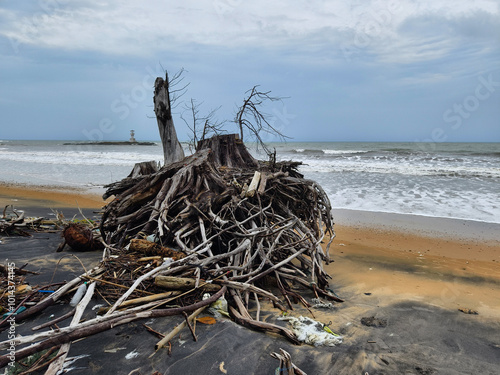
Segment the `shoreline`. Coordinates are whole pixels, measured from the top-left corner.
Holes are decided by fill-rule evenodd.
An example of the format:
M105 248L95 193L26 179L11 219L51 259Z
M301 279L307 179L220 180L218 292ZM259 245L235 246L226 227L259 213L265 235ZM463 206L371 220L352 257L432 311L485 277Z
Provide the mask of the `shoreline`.
M491 242L500 245L500 238L494 234L500 232L500 223L482 221L467 219L431 216L374 211L367 211L351 209L338 208L333 210L334 221L339 221L342 225L347 226L366 227L383 230L391 230L402 231L430 237L445 238L453 238L465 240L477 240Z
M99 209L103 207L106 203L100 194L89 192L88 189L69 187L43 186L37 185L11 184L0 182L0 204L4 207L8 205L13 205L20 209L24 207L64 208L74 208Z

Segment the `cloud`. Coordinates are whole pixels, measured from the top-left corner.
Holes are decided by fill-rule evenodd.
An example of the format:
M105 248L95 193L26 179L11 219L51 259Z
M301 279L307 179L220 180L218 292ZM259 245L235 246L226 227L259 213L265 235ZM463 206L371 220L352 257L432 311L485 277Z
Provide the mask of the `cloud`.
M201 45L231 48L243 47L276 48L286 48L297 51L331 49L342 44L375 53L380 49L385 57L388 49L383 47L389 43L398 46L415 47L409 58L433 59L435 55L424 51L422 46L429 38L415 40L415 33L425 31L427 26L441 34L450 35L446 28L459 29L470 37L488 37L488 27L480 25L471 15L498 26L498 5L493 1L469 2L460 1L450 6L448 1L421 2L417 4L410 2L355 1L348 4L342 1L269 1L216 0L205 2L186 0L181 3L156 0L140 3L130 0L111 2L89 0L72 2L65 0L53 1L47 6L36 9L3 9L0 14L4 26L0 28L0 33L14 42L68 50L96 51L107 54L124 55L152 54L159 50L178 50L190 45ZM435 44L435 48L441 48L443 44ZM331 54L330 58L344 56Z
M421 124L441 126L443 112L456 100L464 100L477 85L477 76L491 71L499 62L499 1L486 0L474 1L422 0L418 1L374 0L247 1L239 0L186 0L182 2L151 0L146 2L91 0L41 0L33 2L0 2L0 68L5 74L0 91L4 123L31 123L44 122L76 136L84 129L96 128L102 118L111 118L117 132L107 136L120 138L131 129L142 130L139 124L154 123L150 94L155 76L163 75L159 63L173 72L182 67L188 69L189 96L205 102L207 109L221 105L220 119L232 119L234 106L243 98L243 93L254 84L273 90L273 94L292 97L286 101L287 111L295 116L286 129L291 136L322 139L323 127L344 133L344 139L385 137L390 133L383 130L392 126L392 138L408 130L400 124L412 124L412 132L421 131ZM468 121L475 126L490 120L480 117L484 113L499 113L492 100L485 103ZM138 97L139 89L146 93L129 105L130 114L124 120L113 104L119 100L120 109L128 96ZM28 112L24 108L28 96L33 106ZM17 106L5 104L6 100L17 102Z

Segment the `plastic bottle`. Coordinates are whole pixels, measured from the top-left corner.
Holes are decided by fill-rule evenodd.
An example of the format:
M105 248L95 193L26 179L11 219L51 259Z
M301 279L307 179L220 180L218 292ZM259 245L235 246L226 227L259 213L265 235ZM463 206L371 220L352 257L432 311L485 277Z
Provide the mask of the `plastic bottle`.
M72 298L70 302L70 306L72 307L75 307L80 301L83 297L86 291L86 286L87 282L85 282L81 285L80 285Z

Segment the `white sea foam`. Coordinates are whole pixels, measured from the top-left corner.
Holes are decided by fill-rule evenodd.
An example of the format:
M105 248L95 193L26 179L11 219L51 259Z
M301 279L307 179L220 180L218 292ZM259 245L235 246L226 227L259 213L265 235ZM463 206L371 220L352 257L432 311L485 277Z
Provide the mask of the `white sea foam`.
M17 152L0 150L0 161L6 161L30 163L40 164L93 165L130 165L140 161L151 160L158 160L162 159L162 155L154 154L143 154L132 152L105 152L83 151L64 151L60 152L44 151L33 151Z
M278 160L296 160L304 163L299 169L306 177L318 181L328 194L333 207L374 211L380 211L477 220L491 222L500 222L500 146L496 144L478 144L436 145L436 150L428 151L414 144L340 143L301 143L297 144L275 144ZM152 160L161 161L163 157L161 146L141 147L64 146L60 143L53 142L21 143L11 142L2 144L0 151L0 181L67 186L77 186L92 189L120 180L129 174L135 163ZM267 159L266 155L251 151L261 159Z
M423 176L439 176L444 175L469 177L500 178L500 168L470 165L435 164L431 163L424 164L420 163L405 162L396 160L389 160L383 161L374 159L373 161L368 162L364 160L354 158L346 159L333 159L335 160L321 159L304 158L300 160L304 163L299 169L304 173L313 172L332 173L345 172L390 174L394 173L406 175Z
M354 150L335 150L325 149L323 150L322 150L324 154L331 155L354 154L363 153L365 153L368 151Z

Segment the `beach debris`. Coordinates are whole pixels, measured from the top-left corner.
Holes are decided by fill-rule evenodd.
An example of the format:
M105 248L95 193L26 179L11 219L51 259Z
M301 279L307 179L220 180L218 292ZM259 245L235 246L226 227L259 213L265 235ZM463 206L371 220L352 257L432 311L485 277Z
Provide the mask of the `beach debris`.
M362 317L361 320L361 324L362 324L366 326L371 327L383 328L387 326L387 319L379 318L377 318L373 316L369 317Z
M227 374L227 370L224 367L225 364L224 361L222 361L219 366L219 369L222 373Z
M313 298L312 301L313 304L312 307L317 308L330 309L334 309L335 307L335 305L333 303L329 302L324 302L320 300L322 299L317 298Z
M26 225L23 225L25 218L25 212L21 210L16 210L12 205L8 205L4 207L2 217L0 220L0 234L25 236L27 237L31 236L29 233L19 228ZM7 213L9 206L11 209L11 213Z
M86 291L87 287L87 282L84 282L84 283L80 285L72 298L70 302L70 306L73 307L75 307L80 301L84 295Z
M207 311L213 315L217 318L221 317L222 316L230 317L229 313L228 312L228 305L227 300L223 297L225 296L221 296L218 300L211 304Z
M343 337L335 333L326 325L320 322L314 320L308 317L301 316L297 317L286 316L278 318L281 320L287 321L291 324L293 333L294 333L299 341L308 344L316 346L335 346L342 343Z
M62 235L64 239L62 243L58 246L57 252L62 252L66 244L70 246L73 250L78 251L91 251L100 250L104 249L104 246L100 239L100 235L95 233L95 228L90 227L87 225L80 223L70 223L63 229Z
M133 351L126 354L125 359L129 360L134 358L138 357L140 353L138 351L134 350Z
M215 318L207 316L199 318L197 318L196 321L202 323L202 324L211 325L215 324L217 322Z
M129 250L138 252L142 253L146 256L152 256L169 257L177 260L185 257L186 255L181 252L168 247L162 246L158 243L152 242L146 239L131 239L129 245Z
M286 351L280 348L280 353L273 352L271 355L274 358L278 359L280 362L279 367L275 371L275 375L308 375L300 369L293 363L291 359L291 355Z
M459 311L466 314L477 315L479 314L477 310L475 310L468 308L458 308L458 312Z

